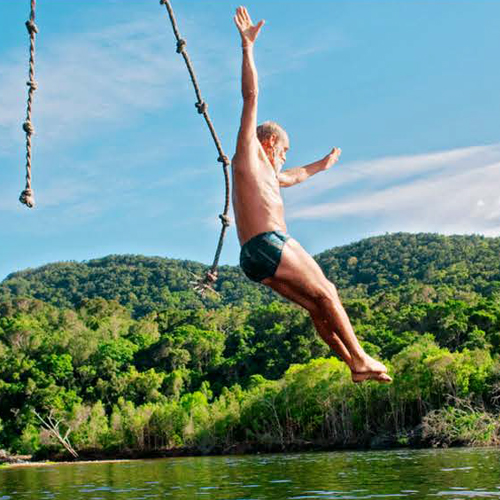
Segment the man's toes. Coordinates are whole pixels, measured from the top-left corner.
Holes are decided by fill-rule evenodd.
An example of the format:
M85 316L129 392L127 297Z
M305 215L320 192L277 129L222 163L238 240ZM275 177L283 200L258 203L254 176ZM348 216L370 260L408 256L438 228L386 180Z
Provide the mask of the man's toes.
M388 383L392 382L392 378L385 372L380 372L369 371L365 372L352 372L352 380L356 383L360 383L364 381L371 380L377 381L383 383Z
M387 383L388 383L392 382L392 378L386 373L381 373L377 379L374 379L380 382Z

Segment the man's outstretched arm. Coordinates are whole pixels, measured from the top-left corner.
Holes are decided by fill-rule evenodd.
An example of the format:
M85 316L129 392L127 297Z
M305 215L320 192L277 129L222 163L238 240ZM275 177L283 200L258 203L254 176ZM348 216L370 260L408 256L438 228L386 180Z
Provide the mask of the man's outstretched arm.
M337 162L341 152L341 148L333 148L330 153L320 160L302 167L292 168L281 172L278 177L280 185L280 187L289 187L307 180L311 176L328 169Z
M252 141L256 138L257 114L258 84L258 77L253 54L253 49L254 43L264 23L262 19L257 25L253 25L247 10L245 7L239 7L234 18L235 23L241 35L243 56L242 65L242 85L243 107L240 128L238 135L237 146L237 154L250 145Z

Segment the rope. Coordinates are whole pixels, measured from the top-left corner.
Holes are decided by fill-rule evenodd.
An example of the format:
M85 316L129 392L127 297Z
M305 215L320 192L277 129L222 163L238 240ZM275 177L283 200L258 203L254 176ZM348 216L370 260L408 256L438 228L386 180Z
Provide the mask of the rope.
M202 294L208 290L212 290L212 285L217 281L217 269L219 260L223 245L226 232L230 224L230 218L228 214L230 202L230 190L229 173L228 168L230 164L228 157L224 153L221 143L212 122L208 112L208 105L202 98L196 75L194 71L192 63L186 50L186 42L180 35L173 9L169 0L160 0L160 4L166 6L176 40L177 44L176 49L177 53L181 54L186 64L189 75L194 88L197 100L195 106L199 114L203 115L219 155L217 161L222 163L225 185L225 196L223 213L219 215L222 225L217 247L212 265L204 277L197 282L194 288Z
M31 0L31 10L29 20L25 23L28 31L30 40L29 77L27 84L29 88L28 94L26 119L23 124L22 128L26 134L26 185L20 196L19 200L29 208L33 208L35 204L34 195L31 185L31 172L32 150L31 138L34 133L34 128L31 120L32 116L32 107L34 94L37 89L37 83L35 80L35 37L38 32L38 28L35 22L35 18L36 0Z

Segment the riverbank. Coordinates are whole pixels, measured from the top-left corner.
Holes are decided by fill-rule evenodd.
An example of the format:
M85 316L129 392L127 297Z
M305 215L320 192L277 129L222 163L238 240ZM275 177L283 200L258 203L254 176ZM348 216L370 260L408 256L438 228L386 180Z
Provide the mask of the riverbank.
M8 463L0 463L0 469L15 468L23 468L44 466L51 465L73 465L78 464L78 465L98 463L120 463L132 461L132 459L110 459L106 460L84 460L62 461L35 461Z
M240 445L221 450L214 450L202 452L198 449L188 448L183 448L156 450L121 450L113 454L104 452L100 450L84 450L78 458L74 458L69 454L61 452L53 454L47 459L26 455L6 455L4 451L0 449L0 469L25 468L58 465L108 464L134 462L153 459L187 457L253 456L260 455L275 455L293 453L308 453L343 452L347 451L354 452L414 452L420 450L429 450L446 449L448 446L438 447L426 444L403 446L395 444L384 447L369 447L349 446L341 447L318 443L303 443L283 448L282 444L275 443L265 447L256 443L241 443ZM494 449L500 449L498 446L480 447L468 445L457 445L450 447L457 449L489 448Z
M232 455L237 456L248 455L320 452L349 451L376 451L400 449L416 450L433 447L431 443L423 439L416 432L411 439L399 440L391 436L376 436L365 446L354 444L340 446L336 443L304 441L297 441L288 443L274 442L263 443L250 441L239 443L226 447L217 447L203 449L199 447L182 447L166 449L130 449L112 450L92 449L80 450L77 459L64 450L45 450L45 452L32 455L6 455L4 451L0 458L0 468L13 467L25 467L56 464L110 463L163 458L214 456L225 456ZM461 444L453 447L474 447Z
M256 442L247 442L235 444L225 448L201 449L197 447L190 447L149 450L127 449L109 451L98 449L81 450L78 457L74 458L68 453L64 451L57 451L41 453L34 455L7 455L5 451L0 456L0 467L21 467L45 465L53 464L108 463L148 459L184 457L235 455L250 455L278 453L318 452L339 451L363 451L377 449L392 449L398 446L396 442L390 443L386 440L380 440L380 443L384 442L386 446L365 447L355 446L338 446L331 443L309 442L279 443L270 443L264 444ZM415 449L421 448L423 446L411 446Z

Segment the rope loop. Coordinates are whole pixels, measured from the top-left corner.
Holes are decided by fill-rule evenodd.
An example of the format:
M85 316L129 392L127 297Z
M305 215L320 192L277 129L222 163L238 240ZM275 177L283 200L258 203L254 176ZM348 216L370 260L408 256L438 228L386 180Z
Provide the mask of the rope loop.
M34 21L30 19L31 20L26 21L26 23L25 24L29 34L31 35L36 34L38 34L38 28Z
M230 162L228 157L225 155L220 155L217 160L218 162L222 163L226 166L229 166Z
M29 135L33 135L35 132L33 125L31 122L32 121L25 121L22 126L23 130Z
M229 216L225 214L221 214L220 213L219 218L221 221L223 226L225 227L229 227L231 224L231 220Z
M28 188L24 190L23 190L20 196L19 201L24 204L29 208L33 208L35 205L34 193L33 193L32 189Z
M202 100L199 100L201 101L195 103L195 107L197 108L199 114L204 114L207 112L208 108L208 106L206 102Z
M182 39L179 39L177 42L176 52L179 53L183 52L184 49L186 45L186 40Z
M38 88L38 82L34 80L29 80L31 81L27 81L26 84L28 86L34 91L36 91Z

